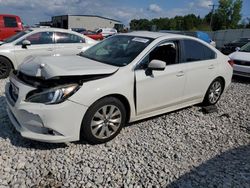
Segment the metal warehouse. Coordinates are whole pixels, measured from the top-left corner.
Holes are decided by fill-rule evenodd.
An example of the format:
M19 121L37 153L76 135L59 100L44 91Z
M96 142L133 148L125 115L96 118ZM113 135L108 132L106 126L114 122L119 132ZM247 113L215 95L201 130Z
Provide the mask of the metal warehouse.
M52 17L52 23L53 27L63 28L67 29L72 28L84 28L88 30L93 30L99 28L119 28L123 27L123 25L120 21L104 17L100 16L92 15L62 15L60 16L56 16Z

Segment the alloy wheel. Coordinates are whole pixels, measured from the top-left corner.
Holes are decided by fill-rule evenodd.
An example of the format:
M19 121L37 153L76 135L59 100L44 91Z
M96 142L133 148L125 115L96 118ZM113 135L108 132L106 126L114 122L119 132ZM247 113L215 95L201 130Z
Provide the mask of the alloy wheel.
M94 114L94 115L91 122L91 131L94 136L99 139L103 139L111 137L114 133L115 134L121 125L122 118L122 114L118 107L117 107L114 105L106 105L102 107Z
M220 82L218 81L214 81L209 90L209 93L208 98L210 103L213 104L217 102L217 101L220 97L222 90L222 86Z

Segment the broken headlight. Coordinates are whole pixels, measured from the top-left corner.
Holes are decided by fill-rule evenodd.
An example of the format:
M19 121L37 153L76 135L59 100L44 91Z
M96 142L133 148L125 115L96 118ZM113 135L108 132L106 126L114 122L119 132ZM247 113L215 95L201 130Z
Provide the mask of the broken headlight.
M27 95L26 100L28 102L38 103L51 104L55 104L63 102L65 100L71 96L79 89L79 85L77 84L68 84L70 85L65 85L47 89L45 90L36 90L31 92Z

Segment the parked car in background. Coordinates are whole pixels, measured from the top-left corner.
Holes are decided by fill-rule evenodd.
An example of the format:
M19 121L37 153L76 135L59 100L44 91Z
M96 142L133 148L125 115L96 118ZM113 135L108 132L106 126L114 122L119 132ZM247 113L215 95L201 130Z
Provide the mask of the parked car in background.
M101 33L93 32L95 31L91 31L87 30L89 31L85 31L81 33L84 34L84 35L89 37L95 40L103 40L104 38L102 34Z
M100 28L96 30L96 34L97 33L103 34L101 35L105 38L111 36L115 34L117 34L117 30L113 28Z
M87 30L84 28L71 28L71 30L79 33L85 32Z
M231 42L224 44L224 47L221 48L221 52L225 54L226 55L230 55L228 54L232 53L236 51L236 48L240 48L249 42L250 42L250 38L242 38L235 40Z
M215 47L216 47L216 45L215 41L212 40L210 36L206 33L201 31L181 31L165 30L161 30L160 32L166 33L181 34L189 36L192 36L200 39L210 44Z
M21 32L3 41L0 45L0 78L7 78L12 68L16 69L21 62L28 56L32 55L47 56L72 55L77 54L82 51L97 43L96 41L88 37L78 33L69 30L52 28L33 28Z
M230 85L232 74L232 67L228 62L229 58L210 45L196 38L182 35L168 34L152 32L134 32L116 35L100 42L77 56L51 57L39 57L27 59L26 63L21 64L18 69L10 77L10 81L6 85L7 111L11 121L22 136L32 139L47 142L62 142L79 140L81 138L95 144L109 141L116 136L127 122L131 122L161 114L199 103L206 105L212 105L216 104L224 90Z
M234 64L233 69L234 70L233 73L235 75L247 77L250 77L250 42L243 46L237 51L230 54L229 57L233 60Z
M23 30L23 26L21 20L19 16L7 14L0 14L0 41L1 41L10 37Z

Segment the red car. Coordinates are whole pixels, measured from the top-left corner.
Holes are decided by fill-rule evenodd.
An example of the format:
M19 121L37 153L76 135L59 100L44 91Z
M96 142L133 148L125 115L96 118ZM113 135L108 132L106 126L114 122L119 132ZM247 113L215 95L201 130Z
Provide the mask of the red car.
M85 31L81 33L95 40L103 40L104 37L103 36L101 33L99 33L92 31Z
M18 32L22 31L25 28L23 28L21 20L19 16L6 14L0 14L0 41L1 41L14 35Z

